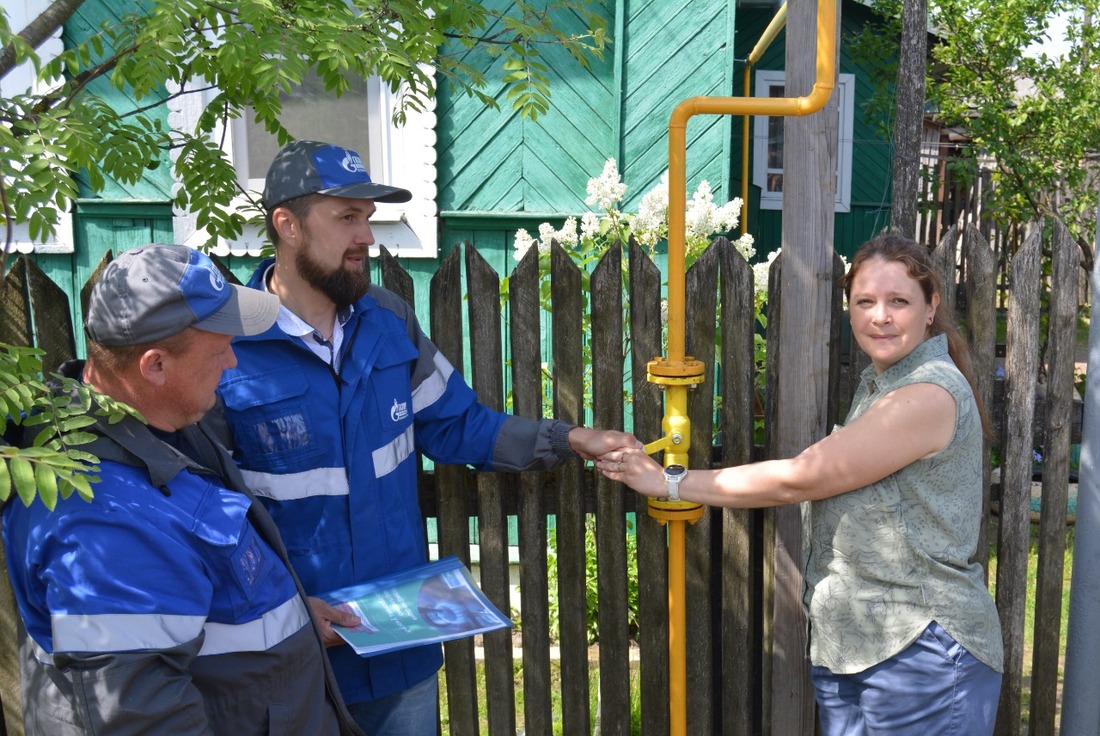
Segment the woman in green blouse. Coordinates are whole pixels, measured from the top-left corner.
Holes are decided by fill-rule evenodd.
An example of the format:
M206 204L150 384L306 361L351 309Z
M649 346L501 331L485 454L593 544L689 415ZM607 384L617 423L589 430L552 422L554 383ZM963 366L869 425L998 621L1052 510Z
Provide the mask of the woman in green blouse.
M884 234L861 245L843 282L853 335L872 363L863 373L844 424L794 457L714 470L691 470L677 480L680 499L708 505L751 508L809 501L811 534L805 563L806 591L804 599L811 624L811 670L824 736L963 734L973 736L993 733L1004 659L998 616L980 565L971 562L983 517L983 434L990 424L977 399L967 345L949 316L939 311L941 288L925 248L904 237ZM649 497L669 496L664 470L640 449L611 452L596 463L601 472Z

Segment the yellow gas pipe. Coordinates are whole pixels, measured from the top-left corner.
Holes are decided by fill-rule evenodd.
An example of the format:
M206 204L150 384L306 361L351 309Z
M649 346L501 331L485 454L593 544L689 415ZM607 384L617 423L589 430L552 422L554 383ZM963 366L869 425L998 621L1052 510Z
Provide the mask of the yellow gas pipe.
M781 30L785 27L787 14L787 3L783 3L753 48L746 61L743 73L743 93L745 97L750 97L751 83L751 68L761 57ZM746 114L743 118L741 172L741 190L742 208L740 220L740 231L742 235L748 233L748 202L749 170L750 116Z
M676 464L687 466L690 443L690 421L687 415L687 390L703 380L703 364L685 353L685 251L686 189L686 129L688 120L694 115L705 114L804 116L817 112L826 104L835 85L835 66L836 0L818 0L816 51L816 80L810 95L796 98L694 97L680 102L672 113L669 125L669 188L668 325L667 358L656 358L647 365L647 379L665 388L664 436L645 446L647 454L663 450L665 466ZM686 736L687 717L685 581L685 522L695 523L704 512L701 504L650 499L648 509L650 516L669 525L669 626L670 736Z

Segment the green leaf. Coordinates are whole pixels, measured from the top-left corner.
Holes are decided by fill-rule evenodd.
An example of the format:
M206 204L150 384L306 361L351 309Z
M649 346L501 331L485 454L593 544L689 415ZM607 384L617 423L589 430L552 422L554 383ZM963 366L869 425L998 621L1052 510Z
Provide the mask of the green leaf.
M34 471L31 463L24 458L17 455L8 460L12 481L19 496L25 505L29 506L35 496L36 486Z
M45 463L37 463L34 472L38 490L38 495L46 506L51 510L55 508L58 498L58 492L57 477L53 468L49 465Z
M5 502L10 498L11 492L12 481L9 469L9 460L5 457L0 462L0 502Z

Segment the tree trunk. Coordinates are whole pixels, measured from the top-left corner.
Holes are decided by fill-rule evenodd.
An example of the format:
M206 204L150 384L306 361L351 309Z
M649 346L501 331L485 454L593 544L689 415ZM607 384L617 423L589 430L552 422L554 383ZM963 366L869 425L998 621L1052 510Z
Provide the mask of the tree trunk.
M920 153L923 124L927 46L927 0L904 0L902 30L896 86L896 107L893 133L894 153L891 207L891 226L897 233L917 238L917 207L920 173Z

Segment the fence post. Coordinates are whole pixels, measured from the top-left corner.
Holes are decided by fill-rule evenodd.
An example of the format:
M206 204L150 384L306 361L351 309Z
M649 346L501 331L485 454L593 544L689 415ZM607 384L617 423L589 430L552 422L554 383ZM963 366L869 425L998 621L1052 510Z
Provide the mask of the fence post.
M583 468L580 459L569 459L559 469L559 483L557 525L558 555L559 613L562 686L562 733L579 734L589 733L591 724L586 608L582 605L564 605L570 601L584 601L586 597L585 514ZM552 242L550 254L553 315L552 332L554 388L554 416L575 425L583 422L584 410L581 305L581 275L579 269L558 244Z
M463 333L461 315L462 291L461 264L461 248L455 247L444 259L431 281L430 307L431 331L432 340L458 371L462 371ZM447 678L448 710L451 736L478 736L478 696L476 685L474 648L472 639L463 639L444 643ZM435 471L438 500L437 524L440 555L456 555L466 566L470 565L469 528L465 489L466 468L454 465L437 465Z
M1034 318L1039 308L1040 260L1042 247L1040 228L1036 228L1012 260L1012 289L1009 302L1006 347L1006 439L1003 453L996 597L1005 646L1004 672L996 729L997 736L1016 736L1020 728L1023 645L1030 524L1030 489L1032 466L1034 398L1038 363L1038 320Z
M1073 367L1076 342L1077 294L1077 273L1080 267L1080 250L1061 221L1055 219L1051 251L1053 259L1047 333L1048 356L1046 375L1043 442L1043 468L1039 531L1038 566L1035 596L1030 725L1032 734L1053 733L1057 708L1058 675L1069 475L1069 456L1073 394Z
M669 650L668 609L668 563L666 527L648 514L648 500L636 495L634 505L637 527L639 582L639 635L641 690L641 722L644 736L668 736L670 723L668 666ZM631 358L634 434L644 442L660 437L663 407L661 387L647 380L647 362L662 354L660 309L661 273L641 247L632 239L629 244L629 270Z

